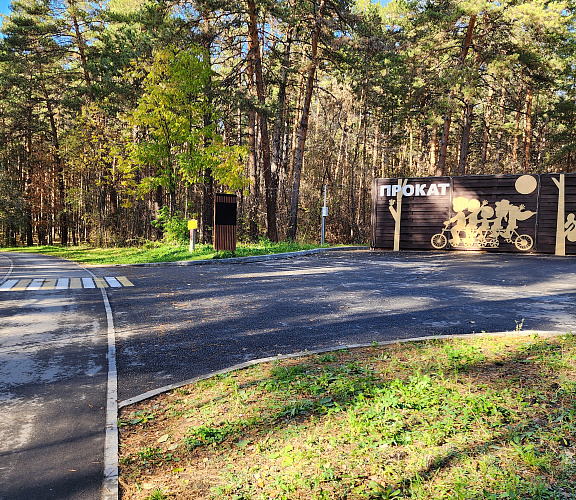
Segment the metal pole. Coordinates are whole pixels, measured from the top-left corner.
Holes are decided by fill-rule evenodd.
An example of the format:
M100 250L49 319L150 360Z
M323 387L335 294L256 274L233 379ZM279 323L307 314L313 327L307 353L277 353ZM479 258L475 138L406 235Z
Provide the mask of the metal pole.
M196 234L197 230L195 229L190 229L190 237L189 252L191 253L195 251L196 239Z
M324 203L322 208L321 227L321 245L325 245L325 220L327 211L326 202L327 190L327 186L325 183L324 188Z

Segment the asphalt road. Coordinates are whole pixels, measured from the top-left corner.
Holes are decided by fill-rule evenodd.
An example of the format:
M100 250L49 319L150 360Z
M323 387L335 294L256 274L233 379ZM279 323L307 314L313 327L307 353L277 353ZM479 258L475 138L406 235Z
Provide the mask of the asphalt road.
M558 332L576 331L576 258L538 255L507 255L450 253L408 253L340 251L289 259L239 264L219 262L193 266L117 267L91 269L98 277L125 276L135 285L107 288L116 328L119 401L135 397L145 392L254 359L309 350L328 349L346 345L441 334L514 331ZM42 278L62 278L89 278L87 271L63 260L27 254L8 254L15 267L11 269L8 258L0 253L0 500L101 498L103 463L107 371L106 352L106 316L99 288L3 290L7 273L12 280Z
M520 328L526 331L557 332L576 331L576 258L539 255L505 255L446 252L432 253L401 253L357 251L325 253L290 259L247 264L213 264L190 266L99 268L93 271L99 275L124 274L135 284L133 288L109 289L109 295L115 318L120 401L137 396L145 392L253 359L308 350L336 348L345 345L440 334L460 334L511 331Z
M0 292L0 500L31 500L100 499L102 485L107 371L106 350L106 318L100 290L29 290ZM7 256L0 254L0 284L8 273L11 279L90 277L88 273L78 266L63 260L37 255L12 253Z

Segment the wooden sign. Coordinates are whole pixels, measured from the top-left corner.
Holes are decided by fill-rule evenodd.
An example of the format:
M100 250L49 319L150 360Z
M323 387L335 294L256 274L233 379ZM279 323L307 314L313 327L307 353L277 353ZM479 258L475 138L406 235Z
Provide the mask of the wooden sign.
M198 221L195 219L191 219L193 220L188 220L188 228L189 230L193 230L198 228Z
M376 179L373 186L372 201L372 247L396 250L477 250L507 252L545 252L559 255L576 254L576 174L548 174L538 175L527 174L519 175Z

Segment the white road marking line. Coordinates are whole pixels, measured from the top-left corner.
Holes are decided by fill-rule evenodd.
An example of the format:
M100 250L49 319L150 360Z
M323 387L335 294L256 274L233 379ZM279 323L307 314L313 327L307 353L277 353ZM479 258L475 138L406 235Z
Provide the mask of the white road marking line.
M70 284L70 279L68 278L59 278L57 281L57 283L55 289L57 290L61 290L68 289L68 288Z
M122 284L114 277L105 277L105 279L111 287L122 287Z
M94 282L91 278L82 278L82 283L84 288L87 289L92 289L96 287L95 283Z
M108 350L107 354L108 362L107 393L105 438L104 455L104 473L101 500L118 500L119 496L119 482L118 453L119 439L117 423L118 415L118 400L115 329L112 311L105 287L100 289L105 307L108 327L107 332L107 338ZM89 270L85 269L92 277L96 278L94 274Z
M44 281L44 279L33 279L31 283L27 288L27 290L33 291L40 290L41 287Z
M8 260L10 264L10 266L8 270L4 276L0 279L0 283L5 284L2 282L6 281L13 271L14 265L11 259L8 257L4 255L2 257Z
M10 279L0 286L0 291L7 291L14 287L19 280L17 279Z

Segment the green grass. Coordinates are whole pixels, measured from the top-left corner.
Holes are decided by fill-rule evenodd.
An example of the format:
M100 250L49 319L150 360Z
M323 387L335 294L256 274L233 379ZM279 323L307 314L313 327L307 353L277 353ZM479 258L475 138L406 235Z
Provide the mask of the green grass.
M576 499L576 335L555 338L515 337L459 339L379 346L305 357L253 367L190 385L121 411L120 472L123 499L144 499L140 485L161 489L171 499L265 500L270 499L481 499L491 500L518 499ZM141 416L153 412L156 419L143 421Z
M203 244L196 245L195 253L190 253L188 245L177 246L160 243L148 243L141 247L96 248L87 246L68 247L54 246L19 247L0 249L1 251L16 252L29 252L55 256L71 260L75 262L87 265L102 265L168 262L188 260L195 260L212 259L281 253L318 248L317 244L306 244L295 242L285 242L273 243L264 239L257 243L238 244L236 252L215 252L212 246Z

